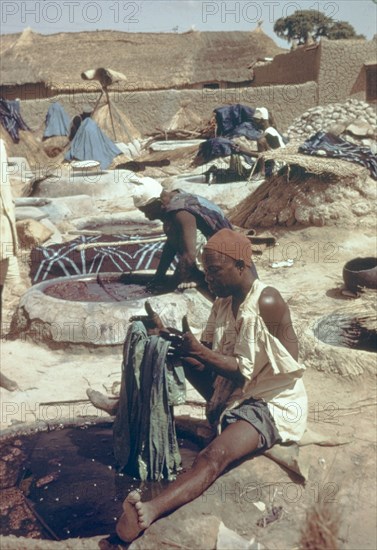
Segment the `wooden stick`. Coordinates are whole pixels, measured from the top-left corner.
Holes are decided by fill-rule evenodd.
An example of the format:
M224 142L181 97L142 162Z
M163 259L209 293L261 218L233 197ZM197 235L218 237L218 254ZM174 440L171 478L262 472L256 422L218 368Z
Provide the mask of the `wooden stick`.
M35 509L34 504L26 495L23 495L24 499L24 501L30 511L35 517L43 527L50 535L54 540L59 541L61 540L58 536L53 530L45 521L41 516Z
M110 101L109 95L106 87L104 90L106 95L109 112L112 126L114 137L115 143L117 140L113 118ZM127 135L130 140L130 137L127 132ZM131 139L130 141L132 141Z
M155 237L153 238L136 240L132 240L113 242L102 242L83 244L77 245L75 249L79 251L98 247L115 246L121 246L129 244L146 244L156 242L162 242L166 240L166 237Z
M38 404L41 406L52 406L65 405L83 403L90 403L90 399L73 399L73 400L54 401L48 402L44 402Z
M159 541L163 544L172 546L176 548L186 550L190 550L191 548L192 547L188 547L179 543L179 544L167 539L163 540L163 539Z
M259 154L258 154L254 164L248 178L248 181L250 181L252 177L253 176L257 165L260 157Z
M98 236L103 234L103 232L96 230L69 230L68 229L67 234L72 235L94 236Z
M93 110L91 114L91 117L93 117L96 111L100 101L102 97L104 92L102 87L102 90L97 100Z
M106 293L112 298L116 301L118 301L118 302L123 300L124 299L120 298L113 293L110 289L107 289L101 278L99 272L97 275L97 282Z

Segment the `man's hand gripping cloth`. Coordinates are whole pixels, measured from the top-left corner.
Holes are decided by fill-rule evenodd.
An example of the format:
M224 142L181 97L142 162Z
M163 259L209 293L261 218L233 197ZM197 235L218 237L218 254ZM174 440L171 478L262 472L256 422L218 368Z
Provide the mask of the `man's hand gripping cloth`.
M181 459L176 434L172 406L185 402L185 380L183 367L166 356L170 343L158 336L148 336L143 323L133 322L128 331L124 345L123 356L121 390L118 410L113 429L114 454L120 470L126 469L127 473L143 480L174 479L180 467Z

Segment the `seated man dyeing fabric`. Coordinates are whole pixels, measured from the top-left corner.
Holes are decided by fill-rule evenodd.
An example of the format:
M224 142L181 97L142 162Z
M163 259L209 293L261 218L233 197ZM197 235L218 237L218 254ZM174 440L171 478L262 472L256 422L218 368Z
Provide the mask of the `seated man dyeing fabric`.
M151 178L140 178L133 197L135 207L142 211L149 220L159 219L163 221L163 227L167 238L155 276L148 288L156 290L172 290L179 286L192 282L202 286L205 282L201 258L203 246L209 238L222 228L231 228L231 225L220 208L205 198L178 190L168 192L156 181ZM166 273L176 255L178 255L178 263L171 281L166 277Z
M253 117L255 124L263 133L261 137L257 141L258 152L267 151L271 149L285 148L286 146L282 135L275 129L273 119L269 112L266 108L262 107L255 110ZM270 160L264 161L264 159L260 159L258 163L259 165L258 169L268 177L272 175L274 167L274 161Z
M262 137L258 139L257 143L258 145L258 151L265 151L269 149L285 148L285 143L283 138L274 126L273 120L269 112L266 108L262 107L256 109L253 116L254 121L258 128L263 131Z
M131 491L123 504L124 512L116 526L117 534L125 541L131 541L160 517L197 498L234 462L253 453L262 453L278 442L299 441L305 431L307 414L307 398L302 378L305 367L298 363L298 342L293 329L288 306L277 290L262 283L254 277L251 268L251 246L247 237L228 229L222 229L210 238L204 248L203 259L206 279L211 291L219 297L213 306L203 338L204 343L198 341L191 332L185 317L183 321L183 338L171 342L176 354L182 358L186 376L207 401L207 416L211 423L216 425L219 433L206 448L198 454L191 468L183 473L156 497L143 503L138 491ZM156 326L162 328L162 322L153 314Z

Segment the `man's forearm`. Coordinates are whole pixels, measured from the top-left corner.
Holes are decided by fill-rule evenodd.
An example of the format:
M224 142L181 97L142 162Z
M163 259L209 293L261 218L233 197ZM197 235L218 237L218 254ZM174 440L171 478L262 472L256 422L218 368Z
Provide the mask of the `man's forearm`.
M202 344L200 347L200 351L191 355L201 363L212 369L218 374L235 381L242 382L244 378L240 371L237 359L233 356L227 356L217 352L213 351Z
M191 257L181 256L180 258L174 274L174 279L177 285L183 282L187 282L193 274L195 267L195 259L189 258Z
M175 249L171 245L167 240L164 245L160 260L155 276L158 277L163 277L166 273L166 272L173 260L176 253Z

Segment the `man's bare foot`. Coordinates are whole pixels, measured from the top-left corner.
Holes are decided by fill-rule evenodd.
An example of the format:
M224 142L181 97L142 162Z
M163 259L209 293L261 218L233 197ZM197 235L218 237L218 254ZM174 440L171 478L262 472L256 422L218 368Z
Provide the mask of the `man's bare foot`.
M123 508L124 512L116 525L116 532L121 539L126 542L130 542L136 538L137 538L140 533L149 527L153 520L150 503L142 502L140 494L138 491L131 491L123 503Z
M108 413L109 415L114 416L117 412L119 400L118 398L110 398L104 395L100 392L92 389L91 387L86 390L87 395L91 402L95 407L104 411Z
M6 377L4 374L0 373L0 386L6 389L11 392L15 391L15 390L19 389L18 384L14 381Z
M195 288L198 286L197 283L192 281L193 282L184 282L179 284L177 288L181 290L187 290L185 289Z

